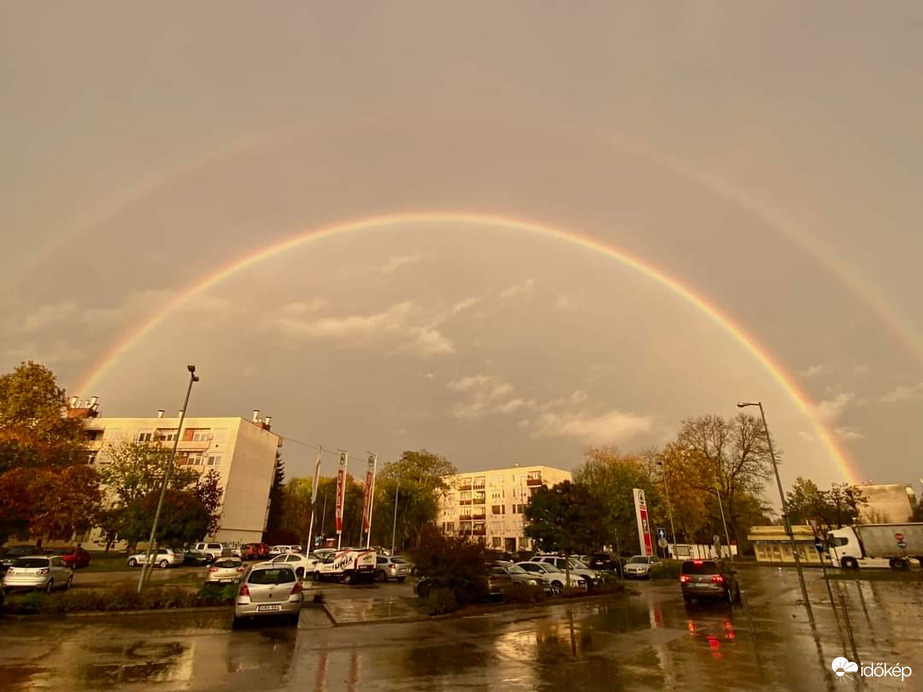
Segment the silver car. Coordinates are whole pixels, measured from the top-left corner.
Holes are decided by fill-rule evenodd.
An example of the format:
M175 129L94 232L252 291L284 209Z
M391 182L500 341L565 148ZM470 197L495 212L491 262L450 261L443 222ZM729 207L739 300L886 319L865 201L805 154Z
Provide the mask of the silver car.
M66 564L62 558L55 556L29 556L17 559L7 571L3 579L3 587L8 590L19 589L40 589L48 593L57 588L69 589L73 582L73 569Z
M293 568L289 565L260 563L251 567L244 577L239 587L235 602L234 626L238 626L243 619L264 616L287 616L293 625L297 625L303 598L302 585Z
M246 568L240 558L218 558L208 569L206 583L235 583L240 581Z
M295 569L297 575L300 579L304 579L306 575L314 574L316 564L319 560L316 555L304 555L297 553L289 553L276 556L269 561L270 564L277 565L287 565Z
M637 555L630 558L624 566L624 576L627 578L645 578L649 579L652 571L661 569L663 563L659 558L652 556L645 556Z
M520 583L532 586L539 586L547 593L552 592L552 584L548 574L527 571L515 564L504 562L494 562L493 566L503 570L512 577L514 583Z
M152 563L157 567L165 569L169 567L183 565L185 558L184 554L176 552L168 548L158 548L152 558ZM128 567L134 567L145 564L147 559L147 551L129 556L127 563Z
M551 584L551 589L552 593L557 593L564 589L565 584L576 589L587 589L586 580L571 572L568 582L568 575L553 564L528 561L516 563L517 566L530 573L545 576Z
M375 580L385 582L391 579L395 579L399 582L404 582L408 576L410 576L413 565L400 557L389 557L379 555L376 560L376 565Z

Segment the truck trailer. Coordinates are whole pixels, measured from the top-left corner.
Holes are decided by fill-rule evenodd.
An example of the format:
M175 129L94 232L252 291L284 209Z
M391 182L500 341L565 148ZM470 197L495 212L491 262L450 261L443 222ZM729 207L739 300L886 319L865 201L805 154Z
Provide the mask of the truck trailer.
M832 530L827 535L828 555L834 564L846 569L856 570L863 566L873 566L870 560L887 559L890 567L898 570L909 569L911 559L916 559L923 567L923 523L897 523L893 524L860 524Z

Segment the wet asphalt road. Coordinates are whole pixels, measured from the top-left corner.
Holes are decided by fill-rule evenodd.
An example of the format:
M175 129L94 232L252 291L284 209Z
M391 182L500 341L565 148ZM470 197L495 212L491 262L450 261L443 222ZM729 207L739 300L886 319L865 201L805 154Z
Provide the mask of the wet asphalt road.
M816 571L808 571L810 597L815 604L816 627L808 624L794 572L752 568L740 571L749 607L730 610L724 605L684 605L674 582L632 584L637 595L431 621L333 626L320 610L304 609L298 630L272 624L231 632L229 613L205 613L73 618L60 621L3 621L0 625L0 690L90 690L115 689L208 690L451 690L463 688L515 690L786 689L798 690L883 689L923 690L923 638L918 631L923 605L923 582L854 581L833 583L834 598L845 597L860 662L899 663L916 671L909 680L874 679L862 688L860 680L838 680L830 665L835 656L855 659L842 616L834 617L825 586ZM383 589L328 588L333 612L385 612L385 605L410 587L390 584Z

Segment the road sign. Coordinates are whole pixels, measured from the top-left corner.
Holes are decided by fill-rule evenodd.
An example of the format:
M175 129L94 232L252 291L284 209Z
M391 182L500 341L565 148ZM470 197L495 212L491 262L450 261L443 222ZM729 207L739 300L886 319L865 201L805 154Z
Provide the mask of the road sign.
M907 545L905 541L901 540L897 542L897 547L901 549L906 549Z
M824 550L824 544L821 538L817 537L814 541L814 546L818 553L822 553Z
M657 534L658 539L665 539L667 534L665 528L657 528L656 534Z
M713 543L717 544L720 543L720 539L719 535L715 534L714 536L713 534Z
M894 536L896 541L900 542L904 540L904 534L902 533L895 533Z
M668 546L668 542L666 538L662 537L658 539L658 546L661 548L665 548Z

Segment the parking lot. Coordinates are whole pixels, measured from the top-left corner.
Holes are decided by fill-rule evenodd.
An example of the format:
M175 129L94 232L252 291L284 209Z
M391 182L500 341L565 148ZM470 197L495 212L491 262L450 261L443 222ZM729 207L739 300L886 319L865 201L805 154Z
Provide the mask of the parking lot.
M794 571L751 567L740 570L745 606L730 608L725 604L684 605L676 583L668 582L631 582L630 594L586 601L557 601L541 607L503 608L467 616L429 619L403 608L411 592L410 584L322 585L329 610L342 621L337 626L317 608L304 608L298 629L267 623L232 632L229 611L6 621L0 625L0 685L10 690L138 688L224 690L271 689L453 689L471 687L514 689L792 689L796 690L843 689L844 682L834 674L830 664L838 656L853 658L850 636L842 612L835 615L818 570L806 572L816 623L808 623ZM923 674L923 641L917 624L923 611L923 586L918 578L903 580L846 580L833 583L834 598L845 600L860 662L899 663ZM912 681L881 679L868 689L919 689ZM858 681L845 681L857 690Z

